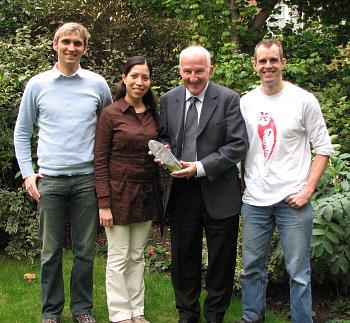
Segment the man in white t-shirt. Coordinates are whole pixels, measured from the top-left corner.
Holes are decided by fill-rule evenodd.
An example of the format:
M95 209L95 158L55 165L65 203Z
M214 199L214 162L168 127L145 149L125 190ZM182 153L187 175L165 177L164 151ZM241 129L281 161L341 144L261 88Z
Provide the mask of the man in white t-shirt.
M310 257L312 230L312 210L310 199L327 165L329 157L333 152L332 146L318 101L312 94L282 79L282 72L286 62L280 42L275 40L264 40L256 45L253 66L261 79L261 85L241 98L241 112L246 124L250 147L244 163L244 179L245 187L242 206L243 236L242 246L244 271L241 277L243 313L240 323L251 322L263 322L265 317L266 297L266 290L268 278L268 259L272 236L275 226L279 231L286 268L290 277L291 301L291 318L293 323L305 323L312 322L312 310ZM316 154L312 161L310 142Z

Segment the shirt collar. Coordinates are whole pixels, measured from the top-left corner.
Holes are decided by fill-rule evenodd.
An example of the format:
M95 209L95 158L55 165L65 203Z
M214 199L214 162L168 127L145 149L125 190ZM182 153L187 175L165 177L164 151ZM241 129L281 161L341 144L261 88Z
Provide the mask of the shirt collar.
M132 105L125 100L125 97L124 97L120 99L120 108L123 113L127 110L131 108L132 107L134 106ZM147 105L146 104L146 113L149 109ZM133 111L135 110L133 109L132 109Z
M68 76L64 74L57 69L57 64L59 63L55 63L55 64L52 69L53 75L54 73L54 78L59 78L60 76L67 77L73 77L77 75L80 77L83 77L84 72L80 65L79 66L78 70L73 74Z
M126 98L121 98L120 101L120 108L122 112L124 112L130 108L132 106L124 99Z
M195 96L198 100L202 102L204 101L204 97L209 84L209 81L206 86L203 90L204 91L200 92L197 96L196 94ZM192 96L194 96L186 87L186 92L185 99L186 103Z

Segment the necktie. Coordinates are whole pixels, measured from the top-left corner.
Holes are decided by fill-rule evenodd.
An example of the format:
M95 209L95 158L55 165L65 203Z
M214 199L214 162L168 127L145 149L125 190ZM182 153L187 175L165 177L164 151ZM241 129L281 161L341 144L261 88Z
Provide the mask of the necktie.
M196 161L196 137L198 125L198 115L197 110L195 104L198 99L196 97L192 97L188 100L190 100L190 104L187 112L185 125L183 143L183 147L181 157L182 160L187 161Z

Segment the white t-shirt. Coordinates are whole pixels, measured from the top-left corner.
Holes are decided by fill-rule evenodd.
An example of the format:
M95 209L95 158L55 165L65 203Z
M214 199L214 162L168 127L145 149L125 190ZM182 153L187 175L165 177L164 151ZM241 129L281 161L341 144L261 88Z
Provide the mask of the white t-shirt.
M300 191L307 181L310 172L311 160L310 142L316 154L331 156L333 152L331 141L317 100L314 95L286 81L284 88L276 95L268 96L263 93L260 86L242 97L241 102L241 112L246 124L250 147L245 160L245 173L244 177L246 187L243 197L243 202L254 206L266 206L274 204L284 199L289 195Z

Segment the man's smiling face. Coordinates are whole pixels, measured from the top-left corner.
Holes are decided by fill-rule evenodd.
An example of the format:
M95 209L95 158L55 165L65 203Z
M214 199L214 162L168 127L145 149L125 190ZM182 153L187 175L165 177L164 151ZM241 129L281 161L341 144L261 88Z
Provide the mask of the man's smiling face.
M261 78L262 85L272 88L279 87L282 82L282 71L287 61L283 58L281 56L278 46L274 44L270 48L263 45L259 46L256 50L256 56L254 61L253 66L255 70Z
M57 52L58 58L58 62L59 66L63 66L70 69L76 69L79 67L81 58L83 54L84 54L86 50L83 38L79 34L75 32L67 32L60 37L53 45L54 50Z

